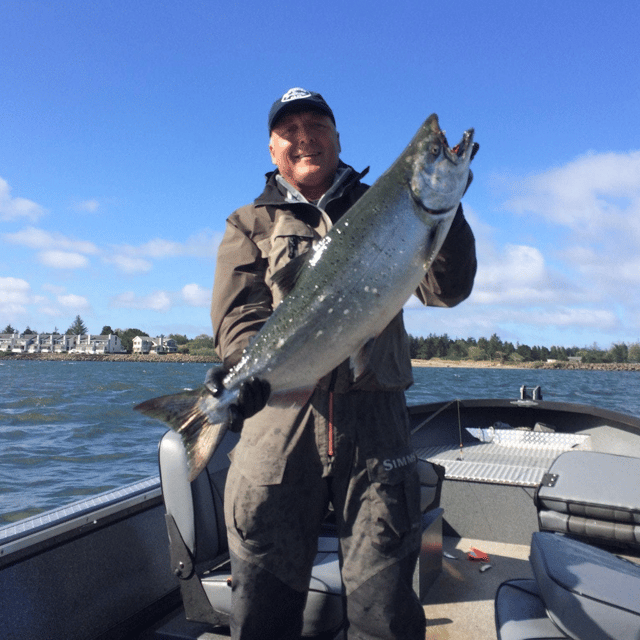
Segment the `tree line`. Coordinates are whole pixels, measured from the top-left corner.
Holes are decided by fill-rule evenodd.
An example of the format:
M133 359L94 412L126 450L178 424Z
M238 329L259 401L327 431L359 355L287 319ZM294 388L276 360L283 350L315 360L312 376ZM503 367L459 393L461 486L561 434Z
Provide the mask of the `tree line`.
M450 360L465 360L511 362L528 362L553 360L567 361L571 358L580 358L583 363L631 363L640 362L640 343L627 344L623 342L614 344L608 349L601 349L595 344L590 347L569 347L553 346L549 348L509 342L503 342L495 333L489 338L481 338L453 339L446 334L439 336L432 334L426 337L409 336L411 358L427 360L434 358ZM191 340L182 334L171 334L167 337L176 341L180 353L205 356L215 356L214 339L204 333ZM99 335L118 335L124 349L128 352L132 352L133 340L136 336L149 336L145 331L135 328L113 330L109 325L104 325ZM84 335L89 332L82 318L78 315L66 331L66 335ZM1 333L12 334L17 332L10 324ZM27 327L23 334L34 334L38 332ZM57 327L51 333L60 334Z
M528 362L553 360L567 361L571 358L580 358L583 363L613 363L640 362L640 343L615 343L608 349L600 349L597 344L584 348L555 346L549 347L529 345L502 341L495 333L489 338L452 339L446 334L439 336L431 334L427 337L419 337L409 336L411 358L428 360L434 358L440 358L448 360L463 360L513 362Z

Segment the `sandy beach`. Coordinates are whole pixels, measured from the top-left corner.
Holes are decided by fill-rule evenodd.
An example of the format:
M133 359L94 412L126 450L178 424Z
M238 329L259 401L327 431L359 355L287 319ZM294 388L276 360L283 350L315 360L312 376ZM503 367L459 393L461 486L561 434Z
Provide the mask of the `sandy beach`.
M413 359L411 362L413 367L434 367L485 368L508 369L539 369L572 370L629 371L640 371L640 363L582 363L557 361L549 362L543 362L539 361L518 363L495 361L484 361L462 360L458 361L446 360L438 358L433 358L428 360L421 360Z

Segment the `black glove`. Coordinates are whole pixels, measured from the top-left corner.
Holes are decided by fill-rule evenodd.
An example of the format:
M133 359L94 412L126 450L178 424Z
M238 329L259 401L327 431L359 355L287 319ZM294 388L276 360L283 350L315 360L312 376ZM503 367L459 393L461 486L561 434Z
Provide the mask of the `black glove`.
M271 389L269 382L252 377L240 385L238 400L229 407L230 413L230 420L229 429L237 433L241 431L244 420L251 417L264 408L268 401ZM205 384L215 397L221 396L225 388L222 380L229 374L225 367L219 366L209 370L206 375Z

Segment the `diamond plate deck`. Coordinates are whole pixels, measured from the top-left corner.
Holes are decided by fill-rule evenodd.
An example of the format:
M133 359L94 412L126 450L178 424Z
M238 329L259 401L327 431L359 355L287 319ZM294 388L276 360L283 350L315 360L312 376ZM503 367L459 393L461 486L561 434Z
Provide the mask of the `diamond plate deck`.
M560 433L551 433L494 429L492 441L467 444L461 449L459 445L437 445L415 449L418 457L443 466L446 471L446 479L484 482L498 484L533 487L537 486L555 458L562 453L574 448L590 449L589 436Z

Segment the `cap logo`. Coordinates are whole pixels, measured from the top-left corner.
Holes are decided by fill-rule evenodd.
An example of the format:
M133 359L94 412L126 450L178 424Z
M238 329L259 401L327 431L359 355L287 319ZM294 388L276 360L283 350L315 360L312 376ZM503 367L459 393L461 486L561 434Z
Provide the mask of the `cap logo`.
M303 98L311 97L311 93L303 88L297 87L296 88L292 88L284 94L280 101L284 103Z

